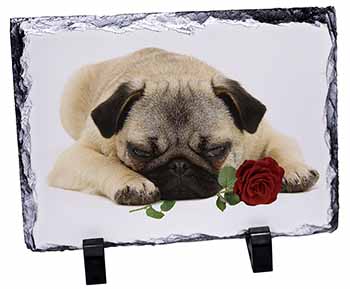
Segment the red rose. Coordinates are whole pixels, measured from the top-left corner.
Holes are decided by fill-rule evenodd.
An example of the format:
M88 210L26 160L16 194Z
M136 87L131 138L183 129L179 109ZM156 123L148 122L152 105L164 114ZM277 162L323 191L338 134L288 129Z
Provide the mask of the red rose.
M247 160L237 169L236 176L237 179L234 185L234 192L241 198L239 199L248 205L269 204L276 200L278 194L282 188L282 180L284 173L284 169L280 167L276 161L269 157L267 157L257 161L251 160Z

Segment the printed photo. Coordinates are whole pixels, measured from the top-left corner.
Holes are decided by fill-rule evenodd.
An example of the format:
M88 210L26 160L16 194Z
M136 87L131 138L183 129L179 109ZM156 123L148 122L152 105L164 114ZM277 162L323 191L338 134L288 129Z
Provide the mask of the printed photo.
M226 167L242 168L242 188L236 187L236 194L263 203L273 201L284 184L285 192L303 192L312 188L319 178L319 172L304 161L300 148L294 139L275 130L264 117L268 109L263 103L253 96L235 80L231 79L193 56L183 55L156 48L145 48L125 56L95 64L83 66L68 83L61 100L60 113L62 126L75 143L60 155L49 175L50 186L102 195L121 205L140 205L151 204L161 200L189 200L211 197L223 189L218 180L219 171Z

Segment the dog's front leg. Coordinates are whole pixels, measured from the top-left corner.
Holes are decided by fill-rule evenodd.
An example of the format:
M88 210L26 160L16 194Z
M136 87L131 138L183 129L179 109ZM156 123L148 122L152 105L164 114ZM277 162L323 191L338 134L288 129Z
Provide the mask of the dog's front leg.
M283 181L287 192L299 192L308 190L314 185L315 185L319 178L319 174L317 170L313 169L304 162L300 149L297 143L292 139L275 131L270 128L268 128L266 136L267 136L267 143L264 152L264 156L269 156L276 160L285 171L284 179Z
M152 182L123 165L117 157L107 157L89 148L77 143L65 151L60 155L48 177L49 186L57 187L70 190L85 191L91 192L97 194L101 194L120 204L131 205L141 205L155 202L161 198L158 190Z

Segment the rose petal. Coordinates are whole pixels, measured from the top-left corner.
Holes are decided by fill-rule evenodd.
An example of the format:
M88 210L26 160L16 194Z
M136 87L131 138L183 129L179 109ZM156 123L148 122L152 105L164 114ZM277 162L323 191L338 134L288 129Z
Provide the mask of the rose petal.
M234 192L238 194L243 202L249 205L266 204L270 203L276 200L277 194L281 191L284 172L283 168L279 166L277 162L272 157L267 157L256 161L248 160L243 163L236 172L237 180L234 186Z
M236 177L237 179L242 177L245 173L248 170L252 167L254 166L255 162L256 161L250 160L245 160L241 165L236 172Z
M237 179L234 185L234 188L233 189L236 194L240 195L242 191L242 183L240 179Z

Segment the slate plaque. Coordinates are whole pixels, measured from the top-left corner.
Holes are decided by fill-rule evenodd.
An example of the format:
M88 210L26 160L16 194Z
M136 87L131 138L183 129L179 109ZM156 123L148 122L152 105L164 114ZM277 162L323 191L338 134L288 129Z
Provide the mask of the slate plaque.
M269 226L273 236L298 236L335 231L338 223L337 96L336 63L337 56L335 11L333 7L319 8L306 8L131 14L111 16L84 16L17 18L11 19L11 41L25 243L33 251L80 249L84 238L105 238L107 246L157 244L243 237L248 227Z

